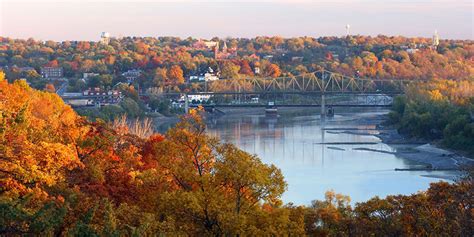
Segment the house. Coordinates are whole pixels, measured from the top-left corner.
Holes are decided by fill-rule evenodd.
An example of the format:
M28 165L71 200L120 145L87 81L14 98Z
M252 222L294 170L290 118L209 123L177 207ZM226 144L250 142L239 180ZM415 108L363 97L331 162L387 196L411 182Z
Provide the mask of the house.
M121 94L121 92L117 90L110 90L108 91L102 90L99 88L90 88L82 93L84 94L82 95L87 96L92 96L107 95L120 96Z
M219 77L215 74L213 69L209 67L206 73L198 75L192 75L189 77L189 81L212 81L219 80Z
M131 69L133 70L129 70L126 72L122 73L122 77L123 75L127 80L130 83L134 81L136 79L141 76L141 70L135 69Z
M212 81L219 80L219 77L212 73L206 72L208 73L205 73L203 77L199 77L199 81Z
M91 77L99 76L101 74L95 73L83 73L83 79L86 80Z
M273 57L273 55L265 55L263 58L267 60L271 60Z
M13 68L19 71L20 72L37 71L32 67L20 67L14 66L11 68Z
M61 67L42 67L41 70L41 74L43 77L48 79L61 78L63 77L63 68Z
M407 53L412 54L416 53L416 52L420 50L416 48L409 48L405 50Z
M260 67L256 66L254 68L254 73L256 74L260 74Z
M113 104L117 104L121 101L123 97L120 91L116 90L110 90L106 91L99 88L89 88L88 90L84 91L83 91L82 95L86 97L90 97L89 99L93 104L102 106L103 105Z
M189 81L198 81L199 80L199 76L193 75L189 77Z
M302 62L303 61L303 57L299 56L295 56L291 58L291 61L294 62Z

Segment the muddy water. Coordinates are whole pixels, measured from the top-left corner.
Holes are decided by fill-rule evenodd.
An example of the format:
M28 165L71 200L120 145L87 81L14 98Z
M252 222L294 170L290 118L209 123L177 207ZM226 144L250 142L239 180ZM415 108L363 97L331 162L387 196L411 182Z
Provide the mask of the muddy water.
M274 164L281 169L288 184L288 189L283 196L284 202L292 202L296 204L310 204L313 199L323 199L325 191L332 190L350 196L353 203L367 200L372 197L377 196L383 197L394 194L410 194L428 188L430 182L435 182L442 179L438 178L449 174L445 172L409 171L395 171L394 168L415 168L424 167L424 164L411 162L392 154L396 149L382 142L376 136L370 135L379 132L374 128L378 121L370 119L377 115L388 111L374 110L352 110L336 111L336 117L321 121L318 110L307 110L281 114L277 117L267 117L262 113L247 115L238 114L228 115L209 121L208 128L208 133L218 137L227 142L231 142L247 152L258 155L265 163Z

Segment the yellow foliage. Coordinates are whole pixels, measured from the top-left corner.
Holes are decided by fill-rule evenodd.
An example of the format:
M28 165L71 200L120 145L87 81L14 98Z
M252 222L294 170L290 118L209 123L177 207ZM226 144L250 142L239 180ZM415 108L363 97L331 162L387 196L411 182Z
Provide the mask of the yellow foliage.
M23 80L10 84L5 80L0 80L0 106L1 116L0 145L0 182L2 190L13 195L20 194L26 192L31 192L36 188L52 185L64 179L64 171L81 165L75 147L75 141L83 132L84 128L81 124L82 119L55 94L33 90Z
M441 101L445 99L445 98L441 93L440 91L436 89L437 90L433 90L429 91L430 99L436 101Z

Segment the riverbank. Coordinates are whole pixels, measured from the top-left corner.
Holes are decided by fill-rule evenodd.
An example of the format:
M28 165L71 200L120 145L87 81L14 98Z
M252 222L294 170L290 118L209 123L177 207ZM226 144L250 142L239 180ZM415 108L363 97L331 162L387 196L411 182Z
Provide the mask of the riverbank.
M365 115L350 121L360 126L374 126L370 129L366 128L358 128L360 129L350 128L338 129L334 131L329 128L324 129L326 133L344 133L348 134L374 136L380 139L382 143L389 145L394 151L390 153L398 157L418 163L423 164L421 167L413 168L413 170L448 170L459 171L463 169L467 166L474 166L474 159L469 158L455 152L444 149L432 144L428 140L409 138L402 135L394 128L389 126L383 125L387 118L388 111L381 111L380 113ZM223 117L231 117L247 115L264 115L264 110L261 108L222 108L221 111L225 113ZM178 116L169 117L161 116L154 118L156 127L161 127L160 132L164 132L164 128L170 127L179 120ZM319 108L310 108L302 110L301 108L281 108L278 115L291 114L296 116L299 114L307 114L309 109L313 113L319 113ZM355 111L342 111L337 114L344 116L345 114L360 113ZM411 169L401 169L394 167L395 170L402 171L408 171ZM370 152L382 152L387 153L387 151L370 150ZM449 178L454 180L454 176ZM360 149L355 146L354 149Z
M426 170L462 170L468 167L474 166L474 159L469 158L455 152L447 150L429 142L429 141L422 139L409 138L398 133L396 129L390 126L386 126L379 122L376 127L380 132L374 136L378 137L384 143L392 147L396 150L395 155L409 160L421 163L426 164ZM376 121L387 121L387 115L379 115Z

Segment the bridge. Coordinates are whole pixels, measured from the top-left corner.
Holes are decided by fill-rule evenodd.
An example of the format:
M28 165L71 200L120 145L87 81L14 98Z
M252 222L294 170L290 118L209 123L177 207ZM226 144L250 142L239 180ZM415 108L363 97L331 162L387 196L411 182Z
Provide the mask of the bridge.
M198 105L191 103L190 97L202 96L213 97L214 107L264 107L268 101L274 101L278 107L321 107L322 116L326 111L326 106L339 107L391 107L392 97L404 93L405 88L410 84L416 82L425 82L423 80L385 79L352 77L322 69L316 71L295 76L289 76L273 78L269 77L250 77L223 79L213 81L197 82L187 82L185 92L177 92L169 91L157 94L140 94L141 99L153 95L175 98L184 95L185 110ZM117 99L110 95L68 97L63 95L63 100L86 99L94 101L99 100L105 101ZM251 98L261 98L256 104Z
M424 80L385 79L352 77L322 69L317 71L294 76L272 78L252 77L225 79L203 82L188 82L189 91L185 92L185 110L198 105L189 103L189 97L198 96L213 96L217 102L213 106L220 107L263 107L267 104L259 103L248 103L248 97L259 97L274 98L277 107L321 107L321 112L323 116L326 111L326 106L339 107L390 107L392 102L392 97L396 95L403 94L406 87L413 82L424 82ZM292 95L306 96L311 99L305 101L292 102L288 97ZM224 99L222 99L228 97L232 97L231 102L239 101L237 103L230 103ZM169 96L175 95L178 93L170 92L162 94ZM333 99L333 102L327 102L326 99ZM240 103L243 96L245 103Z

